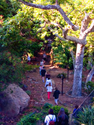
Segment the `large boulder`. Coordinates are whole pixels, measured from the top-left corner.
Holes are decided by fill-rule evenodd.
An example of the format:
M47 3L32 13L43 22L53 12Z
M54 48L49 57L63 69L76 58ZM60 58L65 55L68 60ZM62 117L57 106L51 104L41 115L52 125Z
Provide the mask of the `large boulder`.
M15 116L19 114L20 112L21 111L28 106L28 104L30 100L29 94L28 96L27 93L25 91L15 84L10 84L5 91L0 94L0 99L4 100L2 101L1 102L0 100L1 110L7 113L7 115L11 116Z

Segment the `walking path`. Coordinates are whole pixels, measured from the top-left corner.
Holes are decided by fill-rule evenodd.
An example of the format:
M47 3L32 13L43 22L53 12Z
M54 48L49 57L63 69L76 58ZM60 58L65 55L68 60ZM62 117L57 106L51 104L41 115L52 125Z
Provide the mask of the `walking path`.
M28 86L28 90L31 91L31 98L29 106L31 108L33 106L40 106L46 103L50 103L54 105L55 105L54 100L53 94L52 92L50 100L47 99L47 94L45 86L45 83L43 83L39 73L39 69L35 69L37 70L33 72L26 72L26 79L23 80L23 84L27 85ZM64 93L62 96L60 93L59 101L59 105L62 105L68 108L69 111L72 112L76 104L80 105L85 98L86 97L77 98L73 98L69 96L66 94L70 89L72 87L73 81L73 74L71 72L73 71L70 71L69 80L68 82L65 78L64 81L64 88L63 86L64 90L63 89ZM53 80L60 91L61 91L62 81L61 79L56 77L59 73L65 72L65 73L67 72L66 69L58 68L51 68L50 65L45 65L46 71L49 70L51 75L51 79Z

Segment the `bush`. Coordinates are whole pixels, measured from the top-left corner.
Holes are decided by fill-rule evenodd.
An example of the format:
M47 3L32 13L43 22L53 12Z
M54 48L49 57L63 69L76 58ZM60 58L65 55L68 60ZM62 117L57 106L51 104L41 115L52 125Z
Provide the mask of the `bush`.
M52 108L54 112L55 116L56 114L56 117L61 108L64 108L66 114L69 116L69 113L67 108L60 106L53 106Z
M21 117L21 120L16 124L19 125L36 125L36 123L39 119L37 116L37 114L35 114L31 112L31 113L25 116L24 115L22 119Z
M56 117L59 111L62 107L63 106L53 106L53 105L49 103L45 103L43 107L42 106L41 111L39 110L41 112L37 113L34 113L36 114L31 113L27 115L22 118L21 119L17 124L18 125L36 125L36 124L38 121L39 119L43 124L44 122L45 116L47 115L50 108L52 108L54 112L55 116L56 114ZM68 110L67 109L63 107L65 111L65 113L69 116ZM37 108L36 107L36 109L37 109Z
M48 110L48 109L52 108L53 105L49 103L45 103L43 107L44 110Z
M78 114L78 117L80 117L76 119L78 123L86 125L94 125L94 107L88 108L90 107L83 108L83 111Z
M89 93L93 91L94 89L94 82L90 81L87 83L87 92Z

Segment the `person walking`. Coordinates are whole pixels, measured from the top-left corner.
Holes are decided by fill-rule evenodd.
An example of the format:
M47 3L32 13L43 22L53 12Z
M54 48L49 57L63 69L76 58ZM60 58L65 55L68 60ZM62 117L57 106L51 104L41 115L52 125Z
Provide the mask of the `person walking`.
M44 67L44 64L45 62L43 58L40 63L40 65Z
M52 87L52 81L49 76L46 80L45 87L47 87L50 82Z
M41 73L43 84L45 81L45 75L46 71L44 67L41 69Z
M47 81L49 77L50 80L51 74L50 76L49 72L46 72L46 81Z
M81 110L78 105L75 105L75 108L73 110L73 115L72 113L73 121L74 125L79 125L79 124L76 119L80 117L78 115L81 111Z
M64 108L61 108L57 116L57 125L69 125L68 122L68 117L65 113Z
M40 77L41 75L41 71L43 68L42 64L41 66L40 64L39 71Z
M27 63L30 64L31 62L31 58L29 54L27 56Z
M56 116L54 114L53 109L49 109L48 114L48 116L47 114L44 121L45 125L56 125L55 124L56 120ZM53 124L51 124L51 123L52 123Z
M49 100L50 98L50 96L52 91L52 87L50 81L47 87L47 94Z
M53 92L53 96L55 99L55 104L58 105L58 100L60 92L56 86L54 93Z
M45 51L44 50L43 57L44 61L47 61L47 56Z

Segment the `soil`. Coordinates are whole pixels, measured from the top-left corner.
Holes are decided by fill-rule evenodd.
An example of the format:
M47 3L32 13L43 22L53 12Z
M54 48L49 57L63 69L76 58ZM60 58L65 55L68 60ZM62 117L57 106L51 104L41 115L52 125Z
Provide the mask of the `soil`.
M5 125L16 125L16 124L22 116L24 111L26 113L33 112L35 111L35 108L32 107L36 106L38 107L44 105L46 103L50 103L54 105L55 105L54 98L53 99L53 94L52 92L51 97L48 101L47 96L47 94L45 86L45 83L42 82L42 79L39 73L39 69L36 69L32 71L28 71L25 73L25 77L22 81L22 82L25 86L26 84L28 88L27 90L30 92L31 92L30 98L30 102L28 107L15 118L11 119L6 119L5 121ZM60 94L59 99L59 104L57 105L64 106L68 109L71 114L76 104L80 105L84 100L86 97L87 96L83 96L79 98L74 98L69 95L68 96L68 92L72 89L73 81L73 72L71 69L69 72L69 79L64 79L63 84L63 94L64 95ZM51 67L48 60L46 63L45 61L45 68L47 72L49 69L50 76L51 74L51 79L53 80L55 84L61 92L62 84L62 80L61 78L57 78L57 75L62 72L67 73L67 70L65 69L60 68L56 66ZM42 53L40 53L35 61L33 59L33 63L38 64L39 64L41 59L42 59ZM88 72L84 71L84 80L86 77L87 73ZM2 125L4 125L3 123Z

